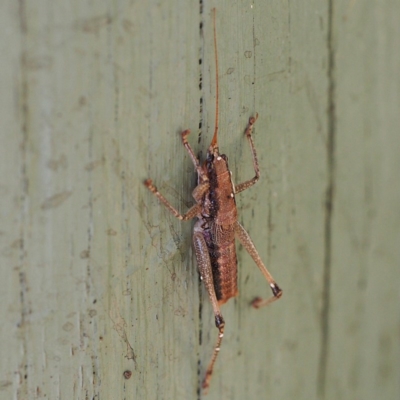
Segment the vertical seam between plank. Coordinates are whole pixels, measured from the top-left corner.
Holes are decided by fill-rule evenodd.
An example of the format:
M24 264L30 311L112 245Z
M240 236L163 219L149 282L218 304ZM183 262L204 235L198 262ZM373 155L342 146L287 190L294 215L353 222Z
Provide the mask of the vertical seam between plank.
M328 82L327 101L328 108L327 111L327 185L325 199L324 240L324 263L323 270L321 320L321 342L319 366L318 387L318 398L325 398L325 393L327 366L329 353L328 349L329 341L330 298L330 286L332 262L332 225L334 196L335 176L335 147L336 125L335 94L336 94L335 79L335 52L333 26L334 22L333 4L334 0L328 0L328 21L327 40L328 62L327 78Z
M199 60L199 88L200 92L199 107L199 130L198 143L200 143L202 134L202 128L204 111L203 106L203 99L204 91L203 87L204 57L204 50L205 46L204 41L204 31L203 33L204 21L203 13L204 7L203 0L199 0L199 33L200 37ZM196 387L197 400L201 399L202 384L201 373L202 375L201 366L201 347L203 339L202 303L203 300L202 295L202 286L200 277L199 275L198 282L198 287L199 299L198 312L199 324L198 328L199 336L198 340L197 365L197 389Z
M19 332L21 344L21 353L18 366L20 378L16 390L16 394L17 398L23 398L28 392L28 343L26 318L30 312L29 305L26 271L26 235L29 189L29 184L27 160L29 129L29 85L26 59L27 55L27 35L28 29L26 3L25 0L19 0L18 9L19 25L21 37L21 52L19 61L21 71L19 92L21 129L21 167L20 171L21 183L21 190L19 202L20 222L20 227L19 232L20 236L19 255L19 272L18 272L20 308L20 320L17 325Z

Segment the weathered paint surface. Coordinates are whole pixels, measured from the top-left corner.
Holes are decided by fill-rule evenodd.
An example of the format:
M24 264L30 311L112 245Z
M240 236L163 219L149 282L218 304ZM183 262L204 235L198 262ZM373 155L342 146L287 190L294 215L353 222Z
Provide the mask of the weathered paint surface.
M189 139L195 150L204 152L212 137L214 120L214 63L211 8L217 6L220 77L220 146L229 159L236 183L253 176L251 157L243 132L250 115L259 112L254 138L260 162L261 182L238 197L239 219L248 230L268 267L284 290L284 298L267 309L255 310L248 306L255 295L269 295L269 288L249 256L239 246L239 297L222 307L226 325L223 351L218 360L208 399L398 399L400 395L400 307L398 302L400 223L399 81L400 49L400 4L393 0L375 3L355 1L225 1L218 3L204 1L201 15L199 2L178 0L138 2L124 0L104 2L4 0L0 6L0 137L0 398L11 399L123 399L195 399L213 344L215 331L211 307L199 283L191 245L191 223L182 224L161 207L142 184L150 175L172 202L185 211L190 205L195 175L178 133L189 127L193 133Z

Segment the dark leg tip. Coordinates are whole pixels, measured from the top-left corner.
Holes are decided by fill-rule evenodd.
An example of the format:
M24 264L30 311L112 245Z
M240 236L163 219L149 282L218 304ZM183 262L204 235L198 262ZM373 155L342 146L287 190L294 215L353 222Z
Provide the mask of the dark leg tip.
M215 318L215 323L217 328L222 329L224 327L225 323L223 318L222 315L216 315Z
M275 283L276 284L271 285L271 289L273 293L274 296L278 298L280 298L282 296L282 292L283 293L281 288Z

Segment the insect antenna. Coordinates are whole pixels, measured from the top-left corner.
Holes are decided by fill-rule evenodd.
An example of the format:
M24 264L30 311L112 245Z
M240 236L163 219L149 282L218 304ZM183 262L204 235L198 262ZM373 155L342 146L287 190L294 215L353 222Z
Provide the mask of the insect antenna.
M215 64L216 86L216 102L215 123L214 134L210 147L213 149L218 147L218 136L217 138L218 133L219 111L219 91L218 68L218 53L217 48L216 25L216 8L213 8L213 24L214 42Z

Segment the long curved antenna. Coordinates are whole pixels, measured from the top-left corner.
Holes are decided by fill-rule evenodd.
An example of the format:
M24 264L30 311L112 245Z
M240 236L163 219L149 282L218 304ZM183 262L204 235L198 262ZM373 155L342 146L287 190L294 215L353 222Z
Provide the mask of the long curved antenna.
M218 145L218 133L219 111L219 92L218 69L218 53L217 48L216 25L216 8L213 8L213 20L214 42L215 62L215 66L216 72L215 70L216 78L216 106L215 125L214 134L210 147L214 148L219 146Z

